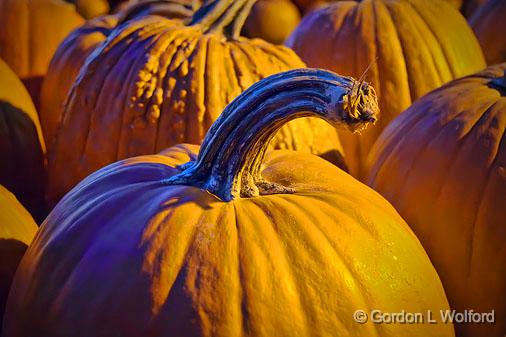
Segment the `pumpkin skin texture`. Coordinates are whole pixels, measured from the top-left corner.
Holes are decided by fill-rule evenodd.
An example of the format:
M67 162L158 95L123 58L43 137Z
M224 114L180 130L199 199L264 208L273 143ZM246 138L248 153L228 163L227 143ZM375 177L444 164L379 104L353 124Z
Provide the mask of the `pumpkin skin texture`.
M485 57L487 64L492 65L506 61L506 21L504 20L506 13L506 2L501 0L490 0L480 7L470 19L469 22L476 35L485 55Z
M14 193L21 202L32 214L38 221L42 220L45 214L45 207L44 196L46 175L45 170L45 147L37 114L29 94L12 70L0 58L0 183Z
M88 21L65 38L56 51L51 61L41 89L40 116L41 124L44 131L44 136L48 149L51 147L61 115L66 96L79 73L80 68L84 65L86 58L103 42L116 26L120 17L119 15L107 15L102 17L96 18Z
M120 159L143 154L156 153L170 146L185 142L200 143L209 127L227 104L253 83L273 73L305 66L293 51L283 46L276 46L259 39L247 39L237 35L254 1L219 0L199 9L188 23L150 15L131 20L119 29L88 58L67 98L54 144L49 153L49 172L48 199L53 206L61 197L86 176L97 169ZM277 148L298 150L320 154L331 152L340 153L340 144L333 128L319 120L298 119L281 129L272 145ZM214 17L227 18L230 22L214 22Z
M381 115L377 124L359 136L343 134L340 138L345 152L346 160L352 174L362 180L366 178L365 166L367 155L374 142L386 125L416 99L454 78L470 74L486 67L478 41L459 12L444 1L426 0L367 0L359 2L351 1L339 2L312 12L303 19L298 27L287 40L287 44L311 67L318 67L332 70L338 73L360 78L370 64L371 66L365 77L378 89Z
M506 199L506 139L504 135L506 123L506 82L500 86L493 84L504 80L503 74L506 64L500 64L475 75L456 80L432 92L412 105L386 128L371 152L369 184L387 198L392 203L418 236L434 264L446 289L451 306L458 311L472 308L476 312L488 312L495 310L496 324L455 324L458 336L487 336L502 337L506 332L506 249L504 245L506 238L506 216L503 203Z
M76 79L88 56L112 33L116 26L127 20L148 12L153 14L161 12L172 18L181 18L186 17L192 12L188 9L175 8L179 2L184 3L184 1L167 1L163 2L153 2L149 4L133 5L118 14L104 16L90 20L74 31L61 43L52 59L42 86L41 97L40 117L46 143L49 150L53 142L57 127L60 121L66 97Z
M366 86L354 92L358 85L356 81L323 71L303 69L272 76L254 85L231 103L210 129L200 150L197 146L177 145L158 155L147 155L114 163L92 174L62 199L47 219L19 267L10 296L4 323L4 337L39 336L141 336L149 337L170 336L421 336L453 336L452 324L389 325L357 324L352 321L352 313L359 308L380 307L384 310L405 310L438 309L448 307L440 281L423 249L406 224L382 197L338 168L314 155L284 150L269 152L263 162L267 142L281 125L290 119L311 114L320 116L335 125L355 130L374 120L377 104L370 88ZM360 101L356 109L349 103L356 93ZM257 119L256 128L251 128L252 119ZM261 179L254 173L262 170Z
M259 0L254 6L245 23L244 30L245 36L261 38L269 42L276 44L282 44L299 23L301 18L298 8L289 0Z
M5 306L14 274L22 257L33 238L38 228L32 217L28 212L19 202L16 197L0 184L0 279L0 332L1 330Z
M21 79L28 89L37 107L38 105L41 85L51 58L60 43L65 37L69 33L84 22L83 18L75 11L75 6L60 0L0 0L0 56Z

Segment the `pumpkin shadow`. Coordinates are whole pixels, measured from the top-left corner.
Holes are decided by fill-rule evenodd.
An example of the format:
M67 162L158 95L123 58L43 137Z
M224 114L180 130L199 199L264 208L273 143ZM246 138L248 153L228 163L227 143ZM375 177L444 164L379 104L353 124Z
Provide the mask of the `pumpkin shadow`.
M40 103L40 95L43 81L44 77L42 76L31 76L33 77L28 77L21 79L22 82L29 93L36 108L38 112L39 111Z
M27 248L26 244L20 241L13 239L0 239L0 332L2 329L2 324L5 308L5 306L13 278L19 263Z
M47 214L44 198L44 194L46 181L45 160L41 145L38 136L36 126L28 114L4 100L0 100L0 184L12 192L22 204L32 215L38 224L41 222Z
M330 150L330 151L320 154L319 157L320 157L331 163L346 172L349 173L349 169L347 165L344 157L339 151L335 150Z

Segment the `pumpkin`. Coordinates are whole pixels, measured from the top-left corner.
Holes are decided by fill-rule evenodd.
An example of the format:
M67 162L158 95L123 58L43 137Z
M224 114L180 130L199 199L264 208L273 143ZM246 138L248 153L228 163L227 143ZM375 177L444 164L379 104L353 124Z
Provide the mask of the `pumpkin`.
M257 37L276 44L282 44L300 21L300 13L297 7L289 0L259 0L254 6L245 23L244 30L244 34L249 37Z
M341 140L350 172L360 179L366 178L365 163L370 149L377 137L389 122L419 97L451 80L480 70L486 66L477 40L465 21L458 11L443 1L429 0L372 0L359 2L353 1L337 2L327 7L314 11L303 19L298 27L288 39L287 45L294 49L309 66L329 69L341 74L359 77L371 66L366 78L377 88L381 111L381 115L376 126L369 129L360 136L343 134Z
M209 127L229 102L256 81L273 73L304 65L293 51L283 46L276 46L259 39L248 39L238 36L246 17L255 0L220 0L209 2L198 10L187 23L154 15L141 16L121 26L88 58L67 98L54 143L49 152L49 168L48 199L53 205L83 178L94 171L117 160L137 155L155 153L167 147L183 142L200 143ZM294 122L281 129L273 146L327 155L337 153L335 162L339 161L340 145L334 129L319 120L302 119Z
M75 0L76 9L80 15L81 14L84 18L89 19L97 17L103 15L107 14L110 10L109 4L107 0Z
M3 337L74 336L199 336L397 336L441 337L454 336L452 324L358 324L353 321L353 312L358 309L380 308L384 310L437 310L449 308L443 289L434 269L419 242L391 205L378 194L343 171L314 155L284 150L267 152L268 142L283 124L295 118L311 115L323 118L337 127L356 130L374 120L377 107L373 89L365 84L321 70L304 69L273 75L249 88L228 106L210 129L200 149L194 145L176 145L157 155L146 155L114 163L92 174L66 195L51 213L24 257L16 274L5 315Z
M506 61L506 22L505 18L506 12L506 1L500 0L491 0L487 2L477 10L469 20L471 26L476 35L485 55L485 57L487 64L492 65Z
M11 69L0 59L0 183L15 194L21 202L32 214L38 220L42 220L45 214L44 192L45 188L45 147L36 110L26 89Z
M178 5L185 2L181 0L174 1L155 1L149 2L145 1L139 5L133 5L119 14L102 16L88 21L69 35L60 45L54 55L49 66L48 71L43 83L41 92L40 117L46 143L49 149L53 143L57 127L60 121L65 99L77 77L80 69L84 64L86 59L113 31L119 25L139 15L152 14L161 12L168 16L175 18L182 18L190 16L193 9Z
M0 281L0 332L2 328L2 320L4 313L5 306L14 274L22 257L33 238L37 230L37 226L29 213L19 202L13 194L9 192L6 188L0 185Z
M75 11L75 6L60 0L0 0L0 56L22 80L32 96L34 103L38 106L41 85L49 63L59 44L65 37L69 33L84 22L83 18Z
M369 184L389 200L412 228L426 249L440 276L452 307L461 312L472 309L476 312L488 312L495 310L496 324L460 324L455 326L459 336L479 336L502 337L506 332L506 245L506 214L503 209L506 198L506 146L505 139L506 117L506 80L504 74L506 64L501 64L474 75L456 80L432 92L416 102L392 122L381 135L371 152Z

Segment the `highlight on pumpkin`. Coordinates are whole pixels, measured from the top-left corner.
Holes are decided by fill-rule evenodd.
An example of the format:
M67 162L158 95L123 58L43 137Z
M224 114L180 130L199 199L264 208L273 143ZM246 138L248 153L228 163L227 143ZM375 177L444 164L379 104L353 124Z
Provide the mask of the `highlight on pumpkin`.
M5 337L246 337L333 337L506 337L506 214L502 209L506 203L506 107L505 0L0 0L0 336Z
M45 221L20 264L11 289L4 319L4 337L46 334L84 336L96 330L104 336L210 336L279 336L370 335L454 336L453 324L421 322L415 325L376 325L372 322L360 324L354 318L354 311L375 306L398 312L406 308L415 312L449 310L447 299L437 273L416 237L391 205L377 193L327 161L311 154L284 150L269 150L267 144L277 130L292 119L313 116L340 128L355 132L375 121L378 110L374 89L366 83L319 69L297 69L270 76L255 84L232 101L210 128L201 146L184 144L173 146L156 155L144 155L112 163L84 179L62 199Z

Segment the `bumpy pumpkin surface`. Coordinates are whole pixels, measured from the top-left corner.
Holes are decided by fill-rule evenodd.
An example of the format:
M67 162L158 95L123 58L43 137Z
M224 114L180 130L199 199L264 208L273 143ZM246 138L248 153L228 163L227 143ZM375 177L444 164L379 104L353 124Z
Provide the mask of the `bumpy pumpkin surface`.
M23 85L11 69L0 59L0 183L14 193L24 206L28 208L37 220L41 220L45 212L44 207L45 166L44 158L45 148L37 113L29 95Z
M49 150L55 138L56 129L60 121L66 97L77 77L87 58L113 31L116 26L139 15L162 13L167 16L173 18L187 17L193 13L191 7L184 7L185 0L169 0L163 1L145 1L138 5L133 4L123 11L114 15L107 15L88 21L69 35L60 45L54 55L49 66L47 74L44 80L41 92L40 115L44 136Z
M64 102L66 97L87 57L103 42L116 26L119 19L119 15L108 15L88 21L69 35L60 45L56 51L52 59L42 86L40 106L40 117L46 143L49 150L53 141L57 126L60 120Z
M471 26L476 35L485 55L485 57L487 64L492 65L506 61L506 5L506 1L500 0L489 0L477 10L469 20Z
M392 203L418 236L432 260L446 289L451 306L459 311L472 308L475 312L488 312L495 309L496 324L464 324L455 326L460 336L503 336L506 332L506 271L506 214L504 210L506 195L506 85L504 74L505 64L488 69L478 74L454 81L419 100L392 122L377 141L371 154L371 168L369 183Z
M282 44L299 23L301 18L299 10L290 0L259 0L254 6L245 23L244 30L245 35L249 37L257 37L276 44Z
M59 44L65 37L69 33L84 22L83 18L75 11L75 6L60 0L0 0L0 56L24 82L37 105L42 81L50 61Z
M159 16L149 15L134 19L123 25L88 58L69 94L55 141L49 156L49 201L55 202L88 174L109 163L134 155L155 153L167 147L183 142L200 143L209 127L229 102L256 81L271 74L304 65L291 49L283 46L276 46L259 39L248 39L237 36L254 1L221 0L212 2L198 10L187 24L179 20L169 20ZM334 130L320 120L300 119L283 127L273 145L278 148L294 149L319 154L340 150L340 145Z
M317 10L306 16L287 42L309 66L329 69L341 74L360 77L372 62L372 65L366 77L378 90L381 114L377 125L358 136L343 134L341 138L347 162L352 173L360 179L365 178L365 161L370 148L380 133L391 120L410 105L416 99L452 79L476 72L486 67L483 56L476 38L459 12L445 1L435 0L368 0L359 2L353 1L337 2L327 7Z
M0 330L1 332L4 310L5 306L14 274L22 257L33 238L37 230L37 226L29 213L19 202L16 197L0 184L0 280Z
M419 242L393 208L378 194L335 166L313 155L284 150L269 152L263 162L268 142L280 126L294 118L311 115L323 118L337 127L355 130L374 120L377 109L374 91L367 85L323 71L305 69L274 75L253 86L231 103L210 129L199 152L198 146L178 145L158 155L148 155L120 161L95 172L64 197L48 218L22 261L15 278L5 317L4 337L73 336L218 336L222 337L249 336L399 336L440 337L453 336L452 324L358 324L353 321L353 312L358 309L380 308L385 311L417 311L447 309L448 305L439 279Z

